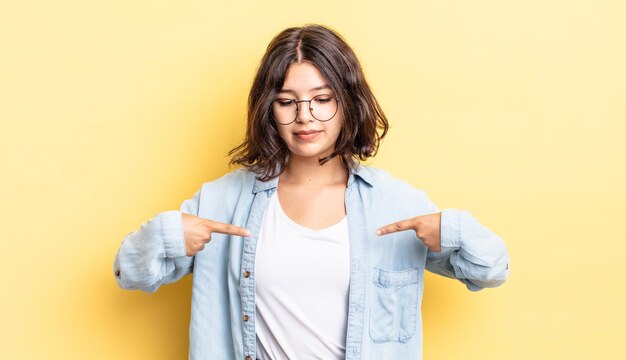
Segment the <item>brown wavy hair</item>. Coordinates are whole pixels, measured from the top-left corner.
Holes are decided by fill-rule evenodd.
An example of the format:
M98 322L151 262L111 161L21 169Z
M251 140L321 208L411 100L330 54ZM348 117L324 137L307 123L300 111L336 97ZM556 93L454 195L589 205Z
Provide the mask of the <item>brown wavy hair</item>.
M381 141L387 133L389 126L388 121L366 81L360 64L354 52L342 37L335 31L325 26L317 24L310 24L305 26L287 28L274 37L268 46L259 66L248 97L247 131L243 142L228 152L231 157L229 165L240 165L261 175L259 180L266 181L284 172L289 153L288 147L280 136L276 125L271 114L271 105L284 83L288 67L292 64L306 61L315 65L336 95L344 120L333 153L319 160L321 165L339 155L348 169L354 169L358 164L358 160L364 160L375 155Z

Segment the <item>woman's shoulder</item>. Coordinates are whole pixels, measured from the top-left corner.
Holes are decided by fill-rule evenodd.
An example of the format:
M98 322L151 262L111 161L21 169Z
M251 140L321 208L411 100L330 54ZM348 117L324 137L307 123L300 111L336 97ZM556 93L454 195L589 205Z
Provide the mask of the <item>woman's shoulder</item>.
M216 178L207 181L203 183L202 188L203 191L222 191L226 192L233 191L241 191L247 187L252 188L256 178L256 174L244 168L240 168L231 170Z
M390 194L411 194L416 195L424 194L425 190L417 188L409 182L395 175L390 171L370 165L360 165L356 172L358 174L370 185L372 189Z
M374 187L379 186L383 187L392 186L411 186L408 182L394 175L390 171L370 165L366 165L360 164L354 172L358 175L371 185Z
M430 199L427 191L421 188L416 187L408 181L394 175L390 171L375 167L362 165L362 167L359 171L363 176L368 178L373 198L392 203L403 207L402 204L409 204L408 207L416 207L417 211L426 213L433 212L437 209Z

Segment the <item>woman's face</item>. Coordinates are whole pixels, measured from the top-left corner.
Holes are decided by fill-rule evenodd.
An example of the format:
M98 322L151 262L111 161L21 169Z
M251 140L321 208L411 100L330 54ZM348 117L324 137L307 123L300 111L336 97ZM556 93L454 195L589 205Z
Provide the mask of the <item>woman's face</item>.
M329 155L334 151L336 141L340 132L343 120L340 108L337 103L338 111L329 121L319 121L313 117L309 109L309 102L302 102L298 104L299 109L295 121L288 125L276 124L281 137L287 145L290 152L290 158L298 157L319 159ZM315 66L311 62L293 63L288 69L285 81L281 90L277 96L279 98L290 98L298 100L309 100L315 96L321 94L335 96L328 83ZM315 132L306 135L301 132Z

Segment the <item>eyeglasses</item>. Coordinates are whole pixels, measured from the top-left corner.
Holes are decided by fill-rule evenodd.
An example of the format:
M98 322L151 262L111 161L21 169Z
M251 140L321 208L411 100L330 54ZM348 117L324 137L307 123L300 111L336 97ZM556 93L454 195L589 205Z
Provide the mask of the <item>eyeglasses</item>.
M277 122L282 125L288 125L295 121L298 115L299 108L298 104L304 102L308 102L311 114L317 121L329 121L334 117L338 109L337 103L340 102L334 96L326 94L319 94L308 100L300 100L285 98L277 98L272 103L272 113Z

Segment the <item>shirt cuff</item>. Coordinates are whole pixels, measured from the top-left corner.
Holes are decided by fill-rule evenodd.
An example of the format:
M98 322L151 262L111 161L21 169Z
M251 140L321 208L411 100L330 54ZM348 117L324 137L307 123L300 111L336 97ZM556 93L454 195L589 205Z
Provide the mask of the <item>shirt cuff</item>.
M441 244L442 252L449 250L456 250L461 248L461 211L457 209L443 209L441 212Z
M184 236L184 231L182 221L182 214L180 211L173 210L169 211L166 211L161 214L161 227L165 256L168 258L172 258L186 256L186 248Z

